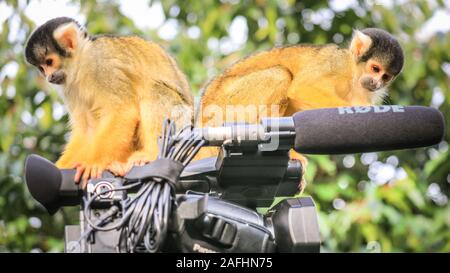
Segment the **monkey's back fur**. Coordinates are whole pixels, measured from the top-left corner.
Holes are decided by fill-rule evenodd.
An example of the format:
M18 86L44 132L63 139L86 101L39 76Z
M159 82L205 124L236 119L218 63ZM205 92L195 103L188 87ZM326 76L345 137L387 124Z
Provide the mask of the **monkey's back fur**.
M340 106L353 100L358 100L363 104L370 103L369 93L365 92L351 92L353 88L352 73L353 67L350 54L347 49L340 49L334 45L317 46L309 45L302 45L298 46L280 47L250 56L234 64L222 74L212 80L205 88L201 99L200 112L212 104L224 109L228 105L279 105L280 113L269 113L273 116L290 115L297 111L314 108L318 106L327 107ZM196 124L204 126L218 126L209 115L199 115ZM257 115L253 120L246 119L247 122L257 122L261 116ZM224 113L223 120L227 119Z
M379 100L377 92L369 92L357 84L356 72L359 68L349 49L342 49L333 44L318 46L304 44L296 46L280 47L252 55L236 63L212 80L204 89L196 119L196 125L201 127L212 126L220 126L225 122L237 122L258 123L261 118L269 116L275 117L292 115L296 112L309 109L355 105L370 105ZM199 159L216 155L219 149L214 148L203 148L195 159ZM304 169L308 165L305 157L291 150L289 155L291 159L300 160ZM303 178L299 185L299 189L303 189L306 183ZM239 105L245 107L239 109ZM233 110L229 111L231 105Z

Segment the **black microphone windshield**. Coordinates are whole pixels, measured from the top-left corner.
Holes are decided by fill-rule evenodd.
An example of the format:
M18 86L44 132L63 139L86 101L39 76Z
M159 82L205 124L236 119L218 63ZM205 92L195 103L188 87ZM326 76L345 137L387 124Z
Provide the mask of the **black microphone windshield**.
M444 131L444 119L442 114L437 110L431 107L415 106L385 105L381 106L359 106L308 110L296 113L293 117L296 131L295 148L297 152L308 154L339 154L356 153L424 147L437 144L443 139Z

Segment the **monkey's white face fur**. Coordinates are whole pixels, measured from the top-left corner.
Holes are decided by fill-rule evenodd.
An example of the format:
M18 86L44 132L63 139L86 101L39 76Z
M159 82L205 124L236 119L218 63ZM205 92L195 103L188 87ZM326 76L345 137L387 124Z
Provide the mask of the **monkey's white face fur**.
M371 103L374 104L378 104L382 103L385 98L386 97L388 93L388 89L385 87L384 87L372 92L371 97Z

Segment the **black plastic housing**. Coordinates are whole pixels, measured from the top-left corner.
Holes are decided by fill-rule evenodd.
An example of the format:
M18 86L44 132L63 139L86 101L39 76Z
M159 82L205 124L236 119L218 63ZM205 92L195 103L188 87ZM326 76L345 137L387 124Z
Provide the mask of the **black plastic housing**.
M312 197L302 197L300 198L292 198L284 200L274 207L272 208L272 212L269 216L272 222L274 233L278 248L278 252L290 253L313 252L320 252L320 238L318 221L315 206Z
M206 193L209 192L215 192L220 193L222 198L253 209L259 207L267 207L271 206L275 197L285 197L292 196L298 192L298 188L302 175L302 167L299 161L289 159L287 151L268 152L254 151L249 151L239 152L228 149L223 149L217 158L216 157L208 158L196 161L188 165L180 176L180 180L177 184L177 192L183 192L189 190Z

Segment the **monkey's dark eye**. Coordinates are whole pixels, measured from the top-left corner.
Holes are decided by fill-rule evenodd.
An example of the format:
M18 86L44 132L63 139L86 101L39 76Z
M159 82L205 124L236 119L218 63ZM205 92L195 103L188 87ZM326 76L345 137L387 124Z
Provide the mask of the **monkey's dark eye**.
M379 67L374 65L373 67L372 65L372 71L376 73L379 73L380 72L380 68Z
M385 81L389 81L391 78L391 76L386 74L385 73L382 77L383 80Z
M51 66L53 64L53 60L51 59L47 59L46 61L46 65L49 66Z

